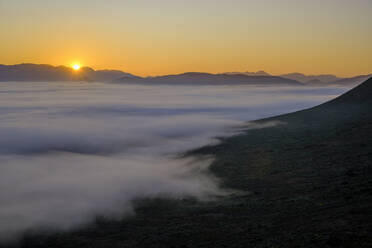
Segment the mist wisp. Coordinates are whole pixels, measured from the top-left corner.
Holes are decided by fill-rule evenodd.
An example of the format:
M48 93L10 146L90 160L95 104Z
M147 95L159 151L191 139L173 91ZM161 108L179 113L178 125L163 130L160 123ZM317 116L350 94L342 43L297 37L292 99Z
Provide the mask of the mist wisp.
M162 197L175 199L193 197L204 200L227 193L218 186L218 180L207 171L214 158L178 158L178 154L215 142L214 137L228 136L242 129L261 128L284 123L272 123L249 125L247 121L293 111L316 105L344 92L347 88L308 88L237 86L150 86L112 85L96 83L73 84L69 83L41 83L14 82L0 84L0 240L4 242L15 238L25 231L40 228L49 228L67 230L91 222L97 214L113 218L120 218L128 214L133 214L133 201L137 199Z

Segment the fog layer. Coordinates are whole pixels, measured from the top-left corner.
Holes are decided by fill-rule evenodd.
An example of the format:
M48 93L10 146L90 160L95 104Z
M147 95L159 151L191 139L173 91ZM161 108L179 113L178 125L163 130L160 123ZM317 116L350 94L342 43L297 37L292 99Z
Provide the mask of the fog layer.
M178 159L177 154L217 141L213 137L230 135L240 128L263 128L277 123L268 123L263 126L250 125L247 121L293 111L316 105L343 93L346 88L265 87L243 86L147 86L115 85L95 83L40 83L14 82L0 84L0 240L5 241L16 237L26 230L42 228L67 229L91 222L97 214L117 219L133 212L133 199L160 197L174 198L195 197L203 201L225 193L218 185L218 181L207 171L213 158L198 158Z

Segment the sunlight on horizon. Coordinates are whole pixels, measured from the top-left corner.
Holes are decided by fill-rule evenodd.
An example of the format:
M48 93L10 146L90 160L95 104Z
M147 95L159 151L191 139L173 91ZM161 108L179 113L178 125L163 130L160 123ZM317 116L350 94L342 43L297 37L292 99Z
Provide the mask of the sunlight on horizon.
M76 71L78 71L81 67L81 65L76 63L72 65L72 68Z
M27 62L56 65L69 64L71 58L84 59L84 64L99 69L116 69L143 76L174 74L190 71L198 71L217 73L240 71L257 71L262 70L277 75L295 72L307 74L333 74L344 77L371 73L372 57L371 34L370 30L372 3L368 0L317 0L313 1L273 0L238 0L224 1L212 0L198 1L194 0L126 1L112 1L94 0L90 5L83 1L69 1L74 7L64 1L26 0L0 0L0 29L10 31L0 40L0 63L5 64L14 64Z

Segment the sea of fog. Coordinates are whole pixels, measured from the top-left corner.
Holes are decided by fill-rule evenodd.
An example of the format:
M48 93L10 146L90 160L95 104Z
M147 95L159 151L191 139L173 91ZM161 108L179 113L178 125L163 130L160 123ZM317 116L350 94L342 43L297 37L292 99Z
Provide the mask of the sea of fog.
M56 83L10 82L0 84L0 242L13 239L25 231L42 228L64 230L88 223L98 215L115 218L134 213L132 201L137 199L159 197L174 198L195 197L203 201L225 193L218 185L218 180L208 173L208 167L214 158L176 158L183 152L217 141L213 137L231 135L244 125L253 128L266 128L247 124L246 121L280 114L311 107L340 95L347 88L267 87L245 86L150 86L91 83Z

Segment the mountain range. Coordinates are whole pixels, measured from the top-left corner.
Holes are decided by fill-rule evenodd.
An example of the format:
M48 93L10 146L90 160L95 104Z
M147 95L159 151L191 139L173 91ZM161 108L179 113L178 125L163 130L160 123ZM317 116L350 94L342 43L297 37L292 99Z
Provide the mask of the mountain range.
M129 84L133 83L142 84L153 84L186 85L243 85L247 84L256 85L289 85L298 86L303 84L295 80L282 78L277 76L250 76L242 74L215 74L195 72L187 72L189 73L151 77L142 78L140 77L132 78L134 77L123 77L114 81L114 82L119 83L125 83Z
M102 81L107 82L123 77L130 77L134 75L117 70L95 70L89 67L83 67L76 71L69 67L63 66L53 66L45 64L32 64L24 63L26 64L8 65L0 65L0 81L68 81Z
M282 78L294 80L303 84L311 86L326 86L331 84L334 85L354 86L359 84L365 81L370 78L372 74L360 75L348 78L343 78L330 74L308 75L296 72L294 73L282 74L277 76ZM256 72L229 72L226 74L232 74L234 75L241 74L249 76L274 76L264 71L261 70Z
M361 83L365 81L372 76L372 74L366 75L361 75L353 77L347 78L341 78L330 74L312 75L307 75L299 73L291 73L289 74L285 74L281 75L281 77L298 81L307 85L316 86L323 86L332 84L333 85L347 85L354 86Z
M284 85L299 86L303 85L314 86L340 85L349 86L354 86L368 79L372 74L368 75L364 75L348 78L342 78L332 75L307 75L299 73L294 73L279 75L271 75L263 71L253 72L229 72L216 74L197 72L189 72L180 74L149 77L142 77L118 70L95 70L89 67L82 67L80 70L76 71L69 67L63 66L55 66L44 64L35 64L25 63L14 65L0 65L0 82L13 81L34 81L47 82L62 81L107 82L129 84L149 84L194 85L243 85L247 84L252 85Z

